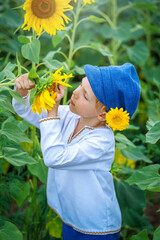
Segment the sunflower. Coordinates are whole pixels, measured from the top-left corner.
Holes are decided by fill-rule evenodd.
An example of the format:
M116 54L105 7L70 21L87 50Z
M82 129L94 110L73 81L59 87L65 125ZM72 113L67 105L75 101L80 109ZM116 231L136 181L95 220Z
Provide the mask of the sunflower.
M95 3L95 0L83 0L84 4L84 5L89 4ZM77 2L77 0L74 0L74 2Z
M35 30L38 35L40 35L43 29L49 34L51 35L55 35L56 34L56 30L65 30L65 27L64 20L67 24L70 19L63 13L65 12L73 9L73 7L68 3L72 0L26 0L24 4L23 8L26 12L26 13L24 17L24 23L21 27L25 30L30 30L31 27Z
M42 112L42 108L45 112L45 110L52 110L53 106L54 107L56 95L58 93L55 91L55 84L63 85L69 87L73 87L67 83L66 84L67 79L73 77L72 73L68 75L64 73L62 75L61 70L64 68L62 67L54 73L50 73L50 76L46 80L39 83L39 86L37 86L37 90L35 98L32 106L32 110L31 111L35 113L38 112L38 114L41 114ZM65 79L64 80L64 81L61 80Z
M123 111L123 108L118 109L117 106L115 109L111 108L111 109L106 115L106 122L108 125L109 126L114 130L118 130L122 131L122 130L126 129L127 126L129 126L129 121L130 117L128 115L130 114L126 112L128 111Z

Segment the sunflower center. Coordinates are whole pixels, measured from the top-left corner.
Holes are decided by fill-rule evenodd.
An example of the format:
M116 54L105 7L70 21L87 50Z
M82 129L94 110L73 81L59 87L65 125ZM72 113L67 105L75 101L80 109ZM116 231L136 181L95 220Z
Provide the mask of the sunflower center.
M51 17L54 13L56 9L56 4L55 0L32 0L31 8L33 12L33 14L39 18L47 18Z
M121 120L122 119L118 116L115 116L114 119L115 123L119 123Z

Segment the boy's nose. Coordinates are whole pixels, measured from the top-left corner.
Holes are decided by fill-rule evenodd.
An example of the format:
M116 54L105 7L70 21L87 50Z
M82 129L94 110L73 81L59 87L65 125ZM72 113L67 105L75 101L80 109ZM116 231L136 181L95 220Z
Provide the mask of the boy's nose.
M78 95L77 89L73 91L74 98L77 99Z

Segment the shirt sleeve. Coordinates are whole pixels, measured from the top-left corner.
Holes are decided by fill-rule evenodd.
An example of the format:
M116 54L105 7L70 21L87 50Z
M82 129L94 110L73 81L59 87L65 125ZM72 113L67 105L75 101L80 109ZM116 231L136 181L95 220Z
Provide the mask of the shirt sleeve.
M61 132L61 119L56 118L54 119L47 119L40 120L41 142L41 147L43 155L45 166L52 168L70 170L106 170L110 170L113 161L114 155L114 140L113 133L109 134L107 139L99 135L94 133L89 134L79 142L72 144L64 144L63 139Z
M25 102L26 106L20 103L15 99L13 97L12 102L12 104L15 111L19 116L31 124L37 127L38 128L40 128L39 123L40 120L47 117L47 111L43 111L42 109L42 114L40 115L37 113L31 112L31 107L29 101L29 93L27 96L23 97L23 99ZM66 116L65 115L69 109L69 107L64 105L65 106L60 105L58 110L58 114L62 119Z
M19 116L31 124L37 127L38 129L39 127L39 120L43 118L47 117L47 112L42 111L42 114L40 115L37 113L31 112L31 107L29 101L29 95L24 97L23 98L24 102L25 101L26 106L20 103L14 98L12 100L12 104L15 111Z

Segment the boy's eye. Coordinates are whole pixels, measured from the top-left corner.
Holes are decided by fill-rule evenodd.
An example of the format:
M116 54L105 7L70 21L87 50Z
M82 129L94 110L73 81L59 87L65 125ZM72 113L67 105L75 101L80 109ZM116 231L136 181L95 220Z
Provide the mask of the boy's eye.
M88 100L86 96L84 94L85 99Z

